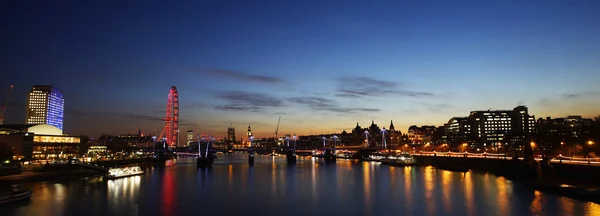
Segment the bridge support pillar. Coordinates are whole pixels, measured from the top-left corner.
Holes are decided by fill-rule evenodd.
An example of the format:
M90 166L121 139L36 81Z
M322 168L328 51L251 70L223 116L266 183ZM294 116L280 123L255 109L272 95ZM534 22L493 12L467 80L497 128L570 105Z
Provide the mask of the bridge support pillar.
M248 155L248 161L249 165L254 165L255 154L254 152L250 152Z
M289 164L296 164L296 159L297 161L295 150L288 150L286 153L286 157L288 165Z

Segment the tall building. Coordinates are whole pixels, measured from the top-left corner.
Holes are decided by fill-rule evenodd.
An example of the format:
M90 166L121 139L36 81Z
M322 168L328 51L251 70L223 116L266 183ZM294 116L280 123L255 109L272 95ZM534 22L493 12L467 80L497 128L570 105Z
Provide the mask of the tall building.
M528 143L536 132L535 116L528 114L528 108L524 106L518 106L511 110L498 110L472 111L468 117L464 118L455 117L449 120L446 125L445 134L449 143L454 145L463 143L467 143L481 147L490 147L509 144Z
M187 140L186 144L188 144L185 146L190 146L191 143L194 142L194 134L193 130L188 130L187 133Z
M235 132L235 128L233 127L229 127L227 130L227 141L236 141Z
M51 125L63 130L64 106L64 100L62 91L52 86L34 85L28 95L28 102L26 116L26 124L46 124Z
M510 142L520 142L527 141L535 132L535 117L529 115L527 107L523 106L519 106L511 110L498 110L476 111L472 111L469 117L468 117L471 124L471 134L475 143L485 146L489 146L499 144Z

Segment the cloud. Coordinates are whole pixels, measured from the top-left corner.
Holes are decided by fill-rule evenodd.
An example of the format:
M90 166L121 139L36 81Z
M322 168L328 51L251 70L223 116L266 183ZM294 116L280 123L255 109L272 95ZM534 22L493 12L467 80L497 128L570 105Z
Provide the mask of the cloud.
M334 107L334 101L332 100L320 97L295 97L287 99L291 102L295 103L304 104L314 108L319 108Z
M453 105L445 103L437 104L431 104L423 102L416 102L423 105L427 107L430 111L435 112L441 112L456 109L457 107Z
M588 91L582 91L580 92L572 93L568 93L562 94L562 97L570 99L574 99L583 97L592 96L596 95L597 93L596 92Z
M144 115L127 113L107 112L94 112L84 111L78 110L69 109L65 110L66 115L69 115L85 117L97 117L108 118L115 117L119 119L120 122L124 119L131 120L154 121L163 121L162 119L164 115L165 114L159 115Z
M270 76L258 75L254 75L246 73L240 71L220 69L209 69L207 70L202 70L202 73L208 75L230 79L232 79L250 82L266 83L273 84L292 84L280 78Z
M141 115L135 114L126 114L123 116L128 117L131 119L141 120L148 121L162 121L162 118L158 116Z
M227 91L229 92L224 92L217 95L219 98L227 100L232 103L236 104L238 103L242 104L246 104L259 107L271 107L282 106L283 102L279 99L270 95L261 93L255 93L243 91Z
M303 104L317 111L326 111L344 113L353 113L358 111L365 112L375 112L380 111L380 109L364 108L342 108L337 105L334 100L324 98L320 97L294 97L287 100L293 103Z
M199 125L195 123L184 123L180 122L179 125L179 126L190 127L199 127Z
M230 111L244 111L257 112L262 108L255 106L247 106L239 104L229 104L231 105L216 106L212 107L217 110Z
M339 87L337 90L338 94L334 95L340 97L370 97L386 95L398 95L412 97L419 97L432 96L435 94L428 92L409 91L401 89L399 84L397 82L378 80L366 77L355 77L353 78L344 78L340 79L339 83Z
M218 110L235 111L251 111L255 112L260 110L266 107L278 107L283 106L283 101L275 97L271 96L267 94L259 93L255 93L243 91L230 91L226 92L223 92L217 95L217 97L225 100L230 104L224 105L214 106L213 108Z

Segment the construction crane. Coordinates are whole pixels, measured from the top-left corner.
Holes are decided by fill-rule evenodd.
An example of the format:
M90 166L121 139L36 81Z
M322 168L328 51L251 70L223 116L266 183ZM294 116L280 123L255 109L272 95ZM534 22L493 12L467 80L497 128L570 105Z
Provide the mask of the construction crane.
M10 86L9 92L6 98L3 106L1 110L0 111L0 124L4 124L4 115L7 108L12 91L14 87L15 86L11 85Z
M275 132L276 138L275 136L276 140L279 139L278 134L278 130L281 118L281 116L279 116L279 118L277 126Z

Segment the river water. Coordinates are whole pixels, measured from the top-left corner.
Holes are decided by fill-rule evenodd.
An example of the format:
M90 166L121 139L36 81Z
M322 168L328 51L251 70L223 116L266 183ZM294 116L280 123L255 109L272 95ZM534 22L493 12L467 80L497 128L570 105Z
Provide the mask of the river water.
M163 216L180 215L383 215L565 215L600 215L600 205L575 200L529 189L509 180L486 173L461 173L439 170L432 167L391 167L372 162L338 160L336 164L325 164L322 160L309 157L298 157L298 165L288 166L284 156L257 156L254 166L247 165L247 155L219 156L211 170L197 170L194 158L185 158L168 161L165 167L148 167L144 175L103 182L100 177L61 182L46 182L20 185L34 191L30 202L0 205L0 216L15 215L47 216L62 215L93 216L116 215L159 215Z

